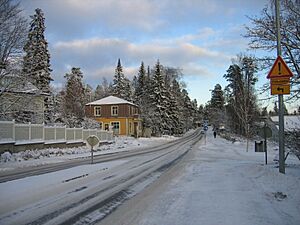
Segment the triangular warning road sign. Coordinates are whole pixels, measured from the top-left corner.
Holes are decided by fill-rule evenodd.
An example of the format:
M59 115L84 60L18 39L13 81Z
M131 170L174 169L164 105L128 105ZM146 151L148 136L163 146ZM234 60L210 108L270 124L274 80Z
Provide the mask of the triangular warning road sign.
M269 73L268 74L267 78L270 79L275 78L292 77L293 75L291 71L285 62L282 58L281 56L278 56Z

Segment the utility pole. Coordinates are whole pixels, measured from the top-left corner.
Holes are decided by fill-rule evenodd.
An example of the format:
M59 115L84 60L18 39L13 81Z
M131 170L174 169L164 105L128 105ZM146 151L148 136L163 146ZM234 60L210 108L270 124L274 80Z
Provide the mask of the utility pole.
M285 174L285 160L284 141L284 111L283 98L283 94L279 94L278 96L279 110L279 172ZM275 0L275 7L276 21L276 25L277 33L276 31L277 37L277 56L281 56L281 43L280 24L280 11L279 6L280 8L279 1L280 0Z

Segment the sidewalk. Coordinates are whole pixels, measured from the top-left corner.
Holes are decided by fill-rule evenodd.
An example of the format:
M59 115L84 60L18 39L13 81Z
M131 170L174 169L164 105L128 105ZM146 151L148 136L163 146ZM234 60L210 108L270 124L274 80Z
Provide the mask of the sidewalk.
M148 225L155 225L159 224L170 225L255 225L300 225L300 164L298 159L292 157L287 161L286 175L280 174L273 159L276 153L270 150L269 155L269 164L264 166L264 154L254 152L254 143L250 145L249 152L246 152L246 143L237 142L232 143L219 137L213 138L213 133L208 131L206 141L202 140L180 163L161 177L158 182L151 186L138 196L128 201L99 224Z

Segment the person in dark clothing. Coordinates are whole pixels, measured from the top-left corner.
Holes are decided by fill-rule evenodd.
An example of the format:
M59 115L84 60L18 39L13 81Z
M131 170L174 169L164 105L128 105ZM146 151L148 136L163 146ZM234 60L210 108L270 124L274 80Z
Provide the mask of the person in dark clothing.
M213 132L214 137L215 139L217 134L216 131Z

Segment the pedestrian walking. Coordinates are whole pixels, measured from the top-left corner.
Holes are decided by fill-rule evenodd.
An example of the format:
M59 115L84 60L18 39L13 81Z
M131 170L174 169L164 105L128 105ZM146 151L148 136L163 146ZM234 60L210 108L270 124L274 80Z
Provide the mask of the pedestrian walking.
M213 132L214 137L215 139L217 134L216 131Z

